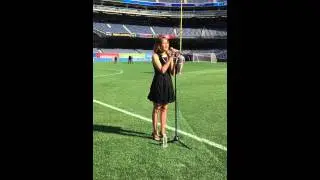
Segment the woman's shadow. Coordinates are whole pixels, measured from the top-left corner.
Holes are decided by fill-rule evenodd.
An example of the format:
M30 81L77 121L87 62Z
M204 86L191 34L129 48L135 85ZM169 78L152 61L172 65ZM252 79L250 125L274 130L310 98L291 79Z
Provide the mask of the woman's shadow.
M145 133L134 131L123 129L120 127L111 126L99 125L95 125L94 123L93 128L93 130L96 131L106 133L112 133L127 136L134 136L143 138L152 139L151 135Z

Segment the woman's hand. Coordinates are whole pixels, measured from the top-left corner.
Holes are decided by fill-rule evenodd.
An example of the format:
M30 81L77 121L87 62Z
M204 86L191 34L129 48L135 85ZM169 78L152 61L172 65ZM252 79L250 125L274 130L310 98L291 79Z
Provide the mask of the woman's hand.
M166 53L169 59L174 56L174 52L170 50L167 50Z

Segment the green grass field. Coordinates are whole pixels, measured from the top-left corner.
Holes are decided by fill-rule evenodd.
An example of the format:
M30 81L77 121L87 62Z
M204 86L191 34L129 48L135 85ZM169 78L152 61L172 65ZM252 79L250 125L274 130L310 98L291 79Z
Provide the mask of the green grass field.
M122 179L203 179L223 180L227 179L227 151L197 140L188 136L180 135L181 139L190 149L180 145L170 143L167 148L162 148L159 143L151 139L152 126L150 122L135 116L136 115L148 118L151 122L152 103L147 98L153 75L153 68L151 63L137 63L133 64L121 63L116 64L110 63L94 63L93 85L94 91L94 101L93 108L94 112L93 129L94 144L93 169L95 180ZM179 130L227 147L227 120L226 116L227 96L226 78L227 68L226 63L186 63L183 70L183 74L177 76L178 118L178 126ZM168 120L168 126L174 127L174 102L169 105ZM173 138L175 131L167 130L169 140ZM111 105L111 108L101 104Z

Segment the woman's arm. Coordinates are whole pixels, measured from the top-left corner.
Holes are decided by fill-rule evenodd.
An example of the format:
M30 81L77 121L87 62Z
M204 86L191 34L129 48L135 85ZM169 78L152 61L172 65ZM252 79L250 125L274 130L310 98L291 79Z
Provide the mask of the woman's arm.
M163 74L167 71L173 60L173 58L169 56L168 57L168 62L166 62L162 67L161 61L160 63L159 56L157 54L153 54L152 59L153 64L159 72L163 73Z
M175 64L173 60L172 59L170 66L170 73L173 77L175 75L175 71L176 67L175 69Z

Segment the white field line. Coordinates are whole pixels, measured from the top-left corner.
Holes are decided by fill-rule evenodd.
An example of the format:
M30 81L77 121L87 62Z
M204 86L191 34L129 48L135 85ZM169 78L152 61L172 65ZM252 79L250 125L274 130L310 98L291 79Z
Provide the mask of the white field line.
M148 122L152 122L152 120L150 119L139 115L116 107L102 102L97 100L93 99L93 102L103 106L123 113L137 118ZM227 151L227 148L224 146L208 140L203 138L201 138L183 131L179 130L177 130L179 133L192 138L200 142L202 142L220 149L226 151ZM167 129L174 131L176 129L167 125Z
M94 78L101 77L111 76L119 74L123 74L123 70L115 70L113 71L118 71L120 72L110 74L100 75L94 76ZM110 70L111 70L111 69L110 68Z

